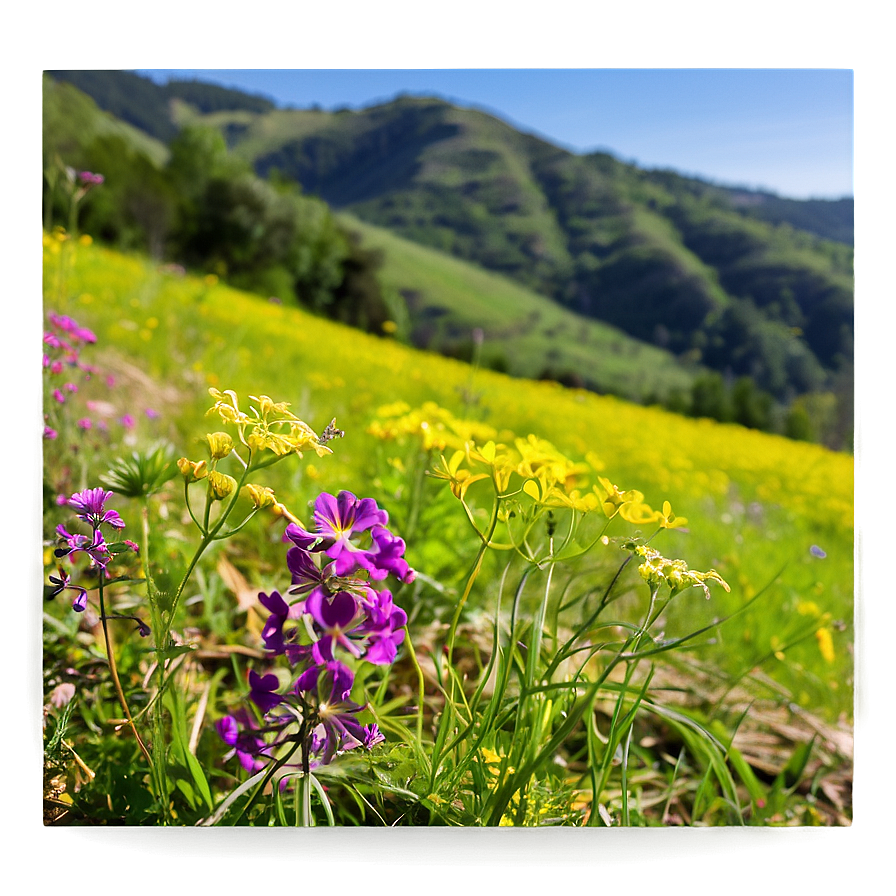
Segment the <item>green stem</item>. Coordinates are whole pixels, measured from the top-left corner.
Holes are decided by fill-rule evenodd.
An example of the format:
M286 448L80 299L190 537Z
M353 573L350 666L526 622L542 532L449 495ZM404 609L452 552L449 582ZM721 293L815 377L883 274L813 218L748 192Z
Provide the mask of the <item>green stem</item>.
M118 699L128 724L132 730L138 744L152 771L153 767L153 760L135 725L125 697L118 673L110 638L107 616L105 609L104 592L104 577L101 572L99 579L99 589L100 615L108 661L111 675Z

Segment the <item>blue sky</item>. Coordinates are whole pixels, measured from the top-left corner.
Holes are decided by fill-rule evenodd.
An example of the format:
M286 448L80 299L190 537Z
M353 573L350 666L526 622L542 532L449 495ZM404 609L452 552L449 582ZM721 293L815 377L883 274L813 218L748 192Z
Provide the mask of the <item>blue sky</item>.
M459 104L483 108L529 132L537 133L576 152L603 149L643 167L666 167L724 184L761 188L794 198L837 198L853 194L853 72L849 69L172 69L140 70L162 83L170 77L195 77L269 96L282 106L361 107L392 98L400 92L437 95Z

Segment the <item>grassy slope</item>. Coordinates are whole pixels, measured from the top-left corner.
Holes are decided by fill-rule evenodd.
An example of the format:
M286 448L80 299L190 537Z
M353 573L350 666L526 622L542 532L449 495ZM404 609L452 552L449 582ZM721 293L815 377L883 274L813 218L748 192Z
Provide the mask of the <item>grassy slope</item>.
M386 251L382 278L389 287L418 294L420 304L414 309L417 315L426 315L426 309L446 312L434 321L433 348L443 348L468 339L475 326L484 330L483 362L499 357L507 361L509 374L535 378L550 366L557 374L574 371L601 390L637 399L648 392L663 394L672 388L688 388L695 375L668 353L634 339L610 326L573 313L509 280L346 215L341 220L363 236L363 245Z
M536 432L577 457L594 450L604 462L604 473L623 488L640 488L654 507L668 497L677 513L689 517L689 532L664 533L657 545L669 556L683 556L694 569L717 568L733 586L730 596L716 589L710 602L698 597L679 598L675 611L688 616L689 626L732 611L771 579L783 564L790 564L768 592L717 645L703 648L732 672L758 665L794 689L794 700L829 714L851 713L853 564L853 458L815 446L709 421L696 421L606 397L479 371L473 384L480 397L480 415L494 426L521 434ZM312 425L321 429L334 414L348 434L333 457L319 463L322 487L331 491L346 487L362 493L376 446L365 430L380 404L402 399L414 406L431 399L459 414L463 411L462 391L470 386L471 368L459 362L417 351L225 287L166 273L143 260L81 245L60 276L60 253L48 252L45 273L46 309L67 312L96 330L105 360L126 372L130 364L151 377L155 388L142 387L138 399L163 411L163 429L185 454L195 450L194 437L207 430L202 415L208 406L207 385L287 400ZM834 632L835 662L825 665L812 638L774 656L804 624L808 601L846 623L844 632ZM808 553L812 544L822 545L828 556L820 561Z
M119 120L99 109L94 101L67 83L54 81L44 77L43 112L44 132L51 135L52 142L65 144L66 137L71 133L71 142L86 145L92 137L119 136L158 166L164 165L170 153L164 144L129 124Z

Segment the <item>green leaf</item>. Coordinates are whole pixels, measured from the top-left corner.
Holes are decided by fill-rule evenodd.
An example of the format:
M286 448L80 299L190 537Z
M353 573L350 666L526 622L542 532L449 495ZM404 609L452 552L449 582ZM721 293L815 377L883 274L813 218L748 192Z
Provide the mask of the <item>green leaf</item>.
M745 785L754 803L765 801L767 794L766 789L756 777L751 766L746 761L740 751L734 747L730 747L728 753L729 763Z
M788 789L793 789L800 783L811 755L817 735L810 740L810 741L797 745L787 763L782 771L785 785Z

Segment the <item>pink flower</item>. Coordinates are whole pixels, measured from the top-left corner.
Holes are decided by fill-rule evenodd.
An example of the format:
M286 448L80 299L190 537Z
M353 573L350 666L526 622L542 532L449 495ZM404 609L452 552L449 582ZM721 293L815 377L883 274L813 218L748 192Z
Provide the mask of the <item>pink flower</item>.
M57 438L58 434L57 432L48 426L45 426L43 434L44 438L52 440Z
M78 427L86 431L92 429L92 421L88 418L83 418L77 421Z
M54 399L60 403L65 403L65 397L59 389L55 389L53 392Z
M62 362L57 360L53 362L50 366L51 373L57 375L62 372L63 368Z

